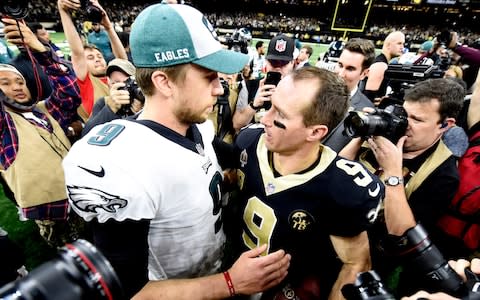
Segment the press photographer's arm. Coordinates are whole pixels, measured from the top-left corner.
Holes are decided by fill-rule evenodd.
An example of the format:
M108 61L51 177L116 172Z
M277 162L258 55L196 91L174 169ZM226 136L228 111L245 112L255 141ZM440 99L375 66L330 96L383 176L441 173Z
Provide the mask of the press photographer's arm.
M42 44L26 25L23 20L18 20L10 18L2 18L2 22L6 25L5 26L4 30L7 41L17 46L28 45L33 51L38 52L46 52L47 48Z
M462 57L465 63L476 67L480 66L480 51L477 49L461 45L458 40L458 33L451 31L453 32L443 32L437 37L437 41L441 43L445 43L447 47Z

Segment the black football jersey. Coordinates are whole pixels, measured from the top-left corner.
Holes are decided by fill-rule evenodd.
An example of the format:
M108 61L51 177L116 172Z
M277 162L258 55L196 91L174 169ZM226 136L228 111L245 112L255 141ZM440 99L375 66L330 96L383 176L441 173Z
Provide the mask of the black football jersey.
M303 173L276 177L269 162L269 152L265 145L261 129L246 129L241 132L236 145L239 150L239 168L237 172L240 190L242 234L240 243L244 246L244 250L267 244L266 254L282 249L292 255L291 265L289 271L290 277L299 278L312 273L322 277L322 273L329 273L329 281L333 284L341 264L337 259L329 235L350 237L355 236L368 228L376 220L384 194L384 187L377 177L373 175L357 162L338 157L336 152L325 146L320 147L321 155L316 164Z

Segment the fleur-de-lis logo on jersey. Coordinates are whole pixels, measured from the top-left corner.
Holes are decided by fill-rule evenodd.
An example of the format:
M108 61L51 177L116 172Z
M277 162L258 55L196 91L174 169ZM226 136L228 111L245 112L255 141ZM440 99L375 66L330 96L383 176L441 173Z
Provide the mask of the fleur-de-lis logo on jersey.
M312 215L306 211L304 210L295 210L290 214L289 219L289 225L290 223L292 229L299 232L303 232L310 228L313 224L315 221Z
M241 152L240 157L240 163L242 168L247 164L248 156L247 151L245 149Z

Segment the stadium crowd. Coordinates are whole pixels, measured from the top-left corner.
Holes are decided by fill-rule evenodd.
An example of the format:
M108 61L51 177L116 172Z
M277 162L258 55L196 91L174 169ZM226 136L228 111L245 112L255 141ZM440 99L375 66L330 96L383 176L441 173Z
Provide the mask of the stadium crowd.
M353 299L370 284L357 276L375 270L398 298L415 294L428 299L438 291L456 297L478 297L480 235L478 186L480 123L480 56L478 32L441 30L437 27L372 25L365 33L340 40L320 19L259 14L203 14L194 7L169 1L147 6L115 2L59 0L55 3L29 1L27 18L4 8L2 45L16 45L17 54L0 47L0 170L2 187L23 220L35 220L40 235L53 249L82 238L90 241L111 262L127 298L142 299ZM13 279L23 280L21 254L6 246L7 234L0 225L0 259L12 264L0 270L0 287ZM42 23L57 22L56 28L64 33L71 52L67 57L51 40ZM309 65L313 50L305 41L307 34L330 44L327 54L315 66ZM269 42L252 42L252 32L268 32ZM221 45L214 28L233 29ZM405 46L419 44L417 52L406 53Z
M282 14L274 14L253 12L235 13L206 13L207 18L217 28L223 28L232 29L245 27L254 32L259 31L267 33L272 32L280 32L298 34L299 39L324 43L329 43L341 36L343 32L337 33L330 30L331 20L327 17L320 18L316 17L303 17L291 15L287 11ZM378 47L389 33L396 30L400 30L405 33L407 42L420 43L424 41L433 39L439 31L444 30L445 24L417 25L411 25L407 24L399 26L380 24L371 24L364 33L357 36L373 40ZM134 4L121 1L106 1L105 9L114 23L120 28L131 25L134 19L147 4ZM54 2L46 2L38 1L28 1L29 11L29 22L58 22L58 18L54 17L59 14ZM480 39L480 33L473 27L464 27L455 29L461 38L460 42L465 45L472 45Z

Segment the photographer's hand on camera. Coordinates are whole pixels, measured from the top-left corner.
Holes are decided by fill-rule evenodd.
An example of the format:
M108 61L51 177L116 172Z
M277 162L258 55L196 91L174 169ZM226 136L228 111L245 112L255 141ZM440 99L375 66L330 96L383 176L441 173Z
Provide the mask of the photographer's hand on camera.
M475 274L480 275L480 258L475 258L470 262L464 259L460 259L456 261L452 260L448 262L449 264L462 279L466 282L468 287L468 280L465 274L465 269L468 268ZM409 297L403 297L402 300L415 300L423 298L423 299L436 300L450 300L459 299L445 293L432 293L432 294L422 290ZM474 289L473 293L478 293L478 291ZM469 287L470 289L473 287ZM467 298L470 299L470 297Z
M403 180L403 146L406 139L406 135L400 138L396 145L386 138L378 135L367 140L379 166L383 173L382 178L385 182L386 188L384 204L385 223L389 234L396 236L401 236L409 229L415 226L416 222L410 207L407 201L405 192L404 183L394 185L386 183L390 177L395 177Z
M124 87L125 87L125 83L121 82L116 82L118 83L113 84L110 90L110 96L106 98L106 103L108 106L112 111L112 112L117 113L123 105L130 105L130 95L129 91L120 89Z
M379 165L387 176L402 176L402 167L403 155L402 151L406 136L401 138L396 145L386 138L381 136L370 137L367 141L374 154Z
M58 0L57 3L59 10L70 13L73 11L77 10L81 8L81 4L79 0Z
M101 11L102 17L100 23L104 28L106 31L113 30L113 25L108 17L107 13L97 0L90 0L91 5L95 6L96 7Z
M44 52L48 50L37 38L26 24L22 21L18 21L14 19L8 18L2 18L2 22L5 24L4 31L6 40L11 43L18 47L27 46L34 51L39 52Z

